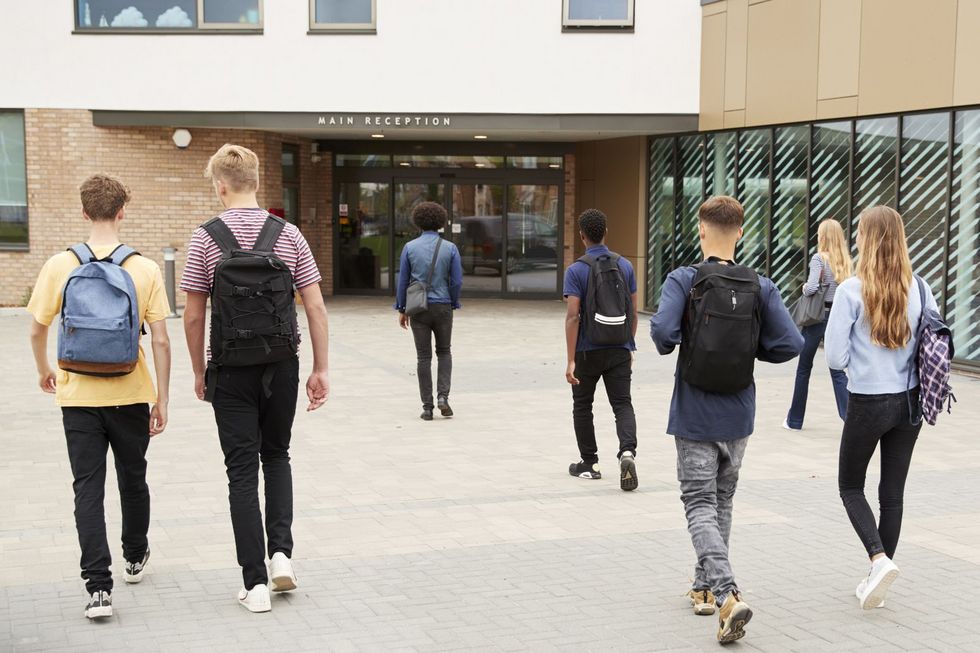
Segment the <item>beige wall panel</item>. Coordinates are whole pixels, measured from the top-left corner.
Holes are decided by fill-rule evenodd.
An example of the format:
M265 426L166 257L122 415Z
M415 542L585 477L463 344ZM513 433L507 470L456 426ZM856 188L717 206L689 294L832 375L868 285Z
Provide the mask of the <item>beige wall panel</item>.
M745 120L745 110L738 110L736 111L726 111L724 115L724 121L723 128L733 128L744 127L746 123Z
M727 0L702 6L702 18L726 12L727 10Z
M726 14L721 13L704 18L702 22L700 100L699 128L703 130L718 129L722 128L724 123Z
M637 240L636 235L642 216L643 207L639 200L642 183L639 164L644 156L645 138L633 137L600 141L596 142L595 156L596 172L595 191L595 206L607 214L609 230L607 242L610 248L627 258L635 267L643 253L643 242Z
M857 96L859 88L860 51L861 43L861 0L822 0L820 5L819 60L817 99L825 99Z
M953 99L954 58L957 0L863 0L862 13L860 77L859 82L859 113L868 114L949 106Z
M725 73L724 82L725 96L724 107L725 111L744 109L746 97L746 61L748 26L748 0L728 0L725 52Z
M974 104L980 103L980 39L978 33L980 26L980 0L959 0L958 7L958 31L956 40L954 93L953 104L957 105Z
M848 117L857 115L858 105L858 99L856 95L850 97L829 99L817 101L817 120L842 117Z
M749 38L747 58L745 125L755 125L806 120L813 120L816 115L819 3L793 0L773 0L749 7Z

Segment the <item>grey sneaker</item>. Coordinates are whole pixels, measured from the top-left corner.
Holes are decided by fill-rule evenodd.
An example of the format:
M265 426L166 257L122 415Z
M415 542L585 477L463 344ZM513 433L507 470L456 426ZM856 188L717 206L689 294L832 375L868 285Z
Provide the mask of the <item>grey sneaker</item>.
M620 466L621 474L620 482L622 491L631 491L637 489L638 485L638 481L636 471L635 459L632 452L627 451L622 454L620 458Z
M111 593L108 591L97 591L92 593L90 601L86 606L84 614L89 619L94 619L107 618L112 616L112 606Z
M150 551L148 548L140 561L133 562L127 561L124 570L124 579L126 583L135 584L141 582L144 576L144 572L150 556Z

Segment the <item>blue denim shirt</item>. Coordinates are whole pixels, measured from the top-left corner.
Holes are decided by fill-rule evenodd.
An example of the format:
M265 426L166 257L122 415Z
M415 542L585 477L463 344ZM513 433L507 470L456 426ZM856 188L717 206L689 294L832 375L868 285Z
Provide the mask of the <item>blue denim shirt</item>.
M440 234L434 231L427 231L405 245L401 253L399 274L397 283L395 308L401 312L405 309L407 289L412 280L425 281ZM455 310L461 307L459 300L463 275L460 255L454 243L444 239L441 245L431 283L427 296L430 303L437 304L451 304Z

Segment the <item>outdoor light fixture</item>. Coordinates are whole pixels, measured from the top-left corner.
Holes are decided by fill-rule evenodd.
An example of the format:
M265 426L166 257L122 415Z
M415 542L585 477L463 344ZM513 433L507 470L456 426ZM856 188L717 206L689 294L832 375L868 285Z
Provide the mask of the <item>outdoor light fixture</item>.
M474 139L479 140L485 140L489 137L486 135L474 135Z
M399 165L403 167L410 167L411 165L412 164L406 161L404 161L399 163Z
M192 140L192 134L186 129L176 129L172 135L172 139L176 147L180 149L186 149L190 144Z
M384 134L371 134L371 138L380 139L384 138L385 137Z
M561 166L560 164L552 163L553 164L549 164L549 168L556 169L560 168Z

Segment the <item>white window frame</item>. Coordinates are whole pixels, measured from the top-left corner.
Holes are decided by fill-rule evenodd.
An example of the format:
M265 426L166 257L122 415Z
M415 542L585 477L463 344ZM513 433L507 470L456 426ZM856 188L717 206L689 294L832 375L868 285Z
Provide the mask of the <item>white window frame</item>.
M118 28L93 26L87 27L82 25L78 0L72 0L74 5L75 21L75 33L124 34L185 34L227 32L231 33L240 32L262 32L264 28L264 0L258 0L259 23L206 23L204 5L207 0L196 0L197 10L197 26L188 28L160 28L153 26L142 28L122 27Z
M372 20L368 23L331 23L317 22L316 17L316 0L309 0L309 29L310 33L352 33L375 34L377 30L377 0L371 0L371 12Z
M628 4L628 17L624 20L609 19L599 20L573 20L569 18L569 0L562 0L563 7L562 20L563 29L613 29L630 30L634 28L635 20L635 0L627 0Z

